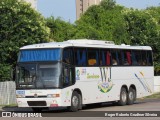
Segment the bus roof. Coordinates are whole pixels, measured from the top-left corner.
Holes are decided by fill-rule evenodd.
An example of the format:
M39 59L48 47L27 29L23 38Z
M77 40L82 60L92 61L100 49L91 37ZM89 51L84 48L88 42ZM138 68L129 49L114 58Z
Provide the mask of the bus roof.
M115 45L113 41L109 41L95 40L82 39L79 39L75 40L70 40L62 42L54 42L44 43L29 45L19 48L22 50L27 49L35 49L50 48L63 48L72 46L73 48L73 46L76 47L84 47L99 48L113 48L117 49L115 48L119 49L117 48L122 49L137 49L148 50L152 50L150 46L132 46L123 44L119 45Z

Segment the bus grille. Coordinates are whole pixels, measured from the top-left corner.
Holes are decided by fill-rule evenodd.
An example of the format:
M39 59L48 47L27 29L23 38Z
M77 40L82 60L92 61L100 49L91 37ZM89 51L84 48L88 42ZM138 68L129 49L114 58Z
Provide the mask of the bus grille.
M27 101L28 105L31 106L46 106L46 104L47 106L46 101Z
M46 98L48 96L37 96L36 98ZM25 98L35 98L34 96L25 96Z

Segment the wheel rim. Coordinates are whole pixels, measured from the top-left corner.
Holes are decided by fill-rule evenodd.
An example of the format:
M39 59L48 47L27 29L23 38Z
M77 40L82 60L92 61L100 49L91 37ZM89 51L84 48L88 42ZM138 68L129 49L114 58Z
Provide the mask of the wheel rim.
M122 94L122 101L125 102L126 102L127 97L126 92L123 91Z
M73 96L72 101L73 106L76 106L74 107L78 106L78 103L79 101L77 96Z
M129 95L129 99L132 100L134 99L134 95L133 92L130 92Z

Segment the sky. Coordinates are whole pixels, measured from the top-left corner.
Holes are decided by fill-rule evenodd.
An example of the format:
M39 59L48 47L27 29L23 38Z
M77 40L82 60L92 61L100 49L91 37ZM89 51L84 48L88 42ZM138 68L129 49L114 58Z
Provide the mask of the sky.
M76 19L76 8L75 4L76 6L75 0L38 0L37 7L38 7L38 11L45 17L47 17L54 16L55 18L60 17L62 20L72 22L70 23L74 23ZM140 9L145 9L146 7L155 6L160 6L160 0L116 0L116 3L126 7L131 8L129 7Z

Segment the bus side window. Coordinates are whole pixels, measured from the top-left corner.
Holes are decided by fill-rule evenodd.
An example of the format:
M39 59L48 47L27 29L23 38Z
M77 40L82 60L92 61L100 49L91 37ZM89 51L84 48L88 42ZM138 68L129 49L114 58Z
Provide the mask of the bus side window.
M72 56L73 53L71 48L65 48L63 52L63 62L69 64L73 64L73 54Z
M141 57L141 51L135 50L133 50L132 53L132 65L139 66L140 66L142 62Z
M131 57L131 52L126 50L124 50L121 52L122 58L122 65L131 65L132 64Z
M142 66L146 66L147 64L147 62L146 51L141 51L142 55L142 60L141 64Z
M118 50L111 50L112 61L112 65L121 65L122 60L121 59L120 51Z
M111 63L111 59L110 50L106 49L107 50L100 50L100 55L99 53L100 57L100 65L105 66L109 66Z
M99 56L100 60L100 65L103 66L105 65L105 54L104 50L100 50Z
M75 50L75 64L78 66L86 66L86 49L84 48L78 48L76 49Z
M107 51L106 54L106 65L110 65L111 61L110 55L110 51Z
M88 49L88 64L89 66L98 65L99 61L98 48L97 50L95 49Z
M152 66L153 64L152 52L151 51L147 51L147 64L148 66Z

